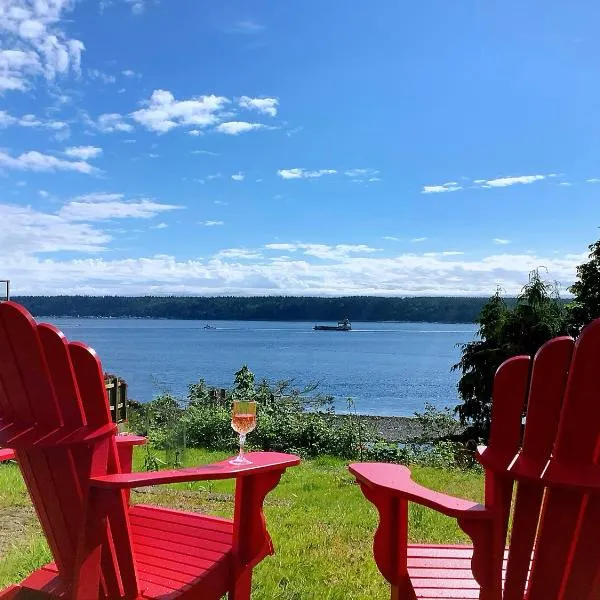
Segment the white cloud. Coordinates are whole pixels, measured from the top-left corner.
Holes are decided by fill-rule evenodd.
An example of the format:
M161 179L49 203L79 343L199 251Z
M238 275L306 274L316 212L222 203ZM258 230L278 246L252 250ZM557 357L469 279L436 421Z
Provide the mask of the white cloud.
M334 245L307 243L275 243L265 245L265 249L292 252L301 251L304 255L326 260L337 259L348 257L354 254L371 254L380 250L363 244L342 244Z
M116 77L113 75L109 75L97 69L88 69L87 73L88 73L89 78L93 80L97 80L107 84L111 84L116 82Z
M393 236L383 236L382 240L383 239L389 241L400 241L400 238Z
M84 160L71 161L62 159L35 151L30 151L14 157L0 150L0 168L18 170L41 172L68 171L73 171L88 174L94 173L98 170Z
M426 237L419 237L409 240L413 243L421 243L426 241L429 239Z
M438 193L451 192L457 191L463 189L457 182L449 182L439 185L433 185L423 186L421 193L424 194Z
M156 229L159 230L168 228L168 224L163 222L160 223L154 226L152 226L152 229Z
M493 240L494 244L502 245L506 245L511 243L511 240L499 238L494 238Z
M378 177L371 177L366 181L371 182L378 182L382 181L382 179Z
M235 181L240 182L245 180L245 175L243 172L239 172L237 173L232 175L231 178L231 179Z
M130 132L134 130L133 126L125 121L125 117L123 115L116 113L106 113L99 116L97 120L95 121L85 114L84 119L85 123L103 133L126 132Z
M201 131L197 129L193 129L188 132L190 136L201 136L205 134Z
M548 177L559 177L559 174L552 173L548 175L527 175L503 177L491 179L477 179L473 181L474 187L486 189L506 187L521 184L525 185L544 180ZM425 194L436 193L452 192L464 189L462 185L455 181L451 181L440 185L427 185L423 187L421 193Z
M221 173L217 173L209 175L207 177L208 180L220 179L222 176L222 174Z
M71 200L60 209L58 215L69 221L102 221L116 219L130 218L149 219L161 213L181 209L181 206L160 203L155 200L146 198L132 199L126 199L123 194L109 193L96 193L77 197Z
M126 77L131 78L138 78L142 76L138 73L130 69L126 69L121 71L121 74Z
M111 240L111 236L84 223L71 223L58 215L40 212L30 207L0 204L0 264L7 265L19 272L18 265L25 255L66 251L93 253L105 250L107 243ZM47 267L50 275L52 268L40 265L45 271Z
M252 98L248 96L242 96L239 100L240 107L250 110L254 110L267 115L274 117L277 115L279 100L276 98Z
M0 109L0 128L5 128L11 126L19 126L27 128L43 128L59 132L68 132L69 126L66 122L55 120L42 120L31 114L26 114L21 117L15 117L11 115L6 111Z
M558 255L520 254L497 254L475 259L467 259L463 256L426 256L414 252L389 256L356 253L329 260L317 260L295 253L278 254L274 243L269 253L264 249L227 249L205 259L176 258L172 256L143 256L109 260L97 257L62 260L49 257L42 260L30 254L29 249L43 244L48 248L62 247L68 243L74 250L99 251L110 239L106 235L83 224L75 224L67 231L56 234L57 223L39 225L35 236L25 232L26 224L45 219L27 214L28 209L20 209L26 216L8 218L11 228L0 230L0 260L8 278L18 279L21 294L38 293L42 286L46 293L121 294L146 294L263 295L270 294L328 296L365 294L383 296L426 295L490 296L499 284L509 294L516 294L528 280L528 272L542 264L548 268L550 278L559 282L563 288L574 280L576 266L588 258L586 253ZM8 257L6 253L10 243L16 243L18 249ZM242 257L243 251L264 255L251 258ZM6 222L4 207L0 207L0 223ZM7 233L18 237L5 238Z
M349 169L344 171L344 175L353 178L363 178L376 176L380 171L375 169L369 168L357 168L355 169Z
M205 220L207 221L203 221L199 222L199 224L207 227L220 226L224 225L224 222L219 220Z
M265 125L258 123L252 123L240 121L230 121L221 123L216 127L216 131L228 135L237 135L251 131L267 127Z
M572 185L572 183L568 182L559 182L558 185L566 187L571 187Z
M97 147L93 146L76 146L74 147L70 147L65 149L65 155L71 158L78 159L85 161L96 158L101 155L103 151L102 148Z
M546 179L546 175L524 175L522 176L518 176L504 177L488 180L483 183L481 187L505 187L520 184L529 184Z
M427 252L422 255L425 257L441 257L458 256L463 255L466 253L459 251L443 251L441 252Z
M126 0L127 3L131 4L131 9L132 13L138 15L142 14L145 10L146 6L144 0Z
M3 0L0 6L0 32L3 36L4 49L0 51L0 93L7 91L25 91L42 77L51 84L60 76L79 73L81 66L81 55L84 49L83 43L78 40L69 38L61 27L64 14L73 7L74 2L66 0Z
M590 178L585 181L588 183L600 183L600 178Z
M49 195L49 193L47 191L43 190L39 190L38 192L39 196L43 198L47 198Z
M265 248L269 250L285 251L290 252L296 252L300 246L298 244L286 243L271 243L265 245Z
M195 150L191 151L191 154L200 155L218 156L218 153L210 151L204 150Z
M262 252L255 250L250 250L242 248L232 248L230 249L225 249L220 251L215 254L215 259L242 259L246 260L259 259L263 257Z
M223 28L225 32L230 33L237 33L242 34L253 35L258 34L265 30L265 28L263 25L252 19L247 19L243 20L240 20L230 25Z
M145 107L132 113L131 117L146 129L159 133L165 133L179 126L191 126L198 130L216 124L220 119L220 115L230 101L224 97L213 95L196 96L188 100L177 101L171 92L164 90L155 90L149 100L144 103Z
M337 173L337 171L333 169L324 169L312 171L301 168L294 168L290 169L281 169L277 171L278 176L282 178L287 180L292 179L296 179L309 178L307 179L317 178L321 177L325 175L333 175Z
M5 128L15 124L17 121L17 119L4 110L0 110L0 128Z

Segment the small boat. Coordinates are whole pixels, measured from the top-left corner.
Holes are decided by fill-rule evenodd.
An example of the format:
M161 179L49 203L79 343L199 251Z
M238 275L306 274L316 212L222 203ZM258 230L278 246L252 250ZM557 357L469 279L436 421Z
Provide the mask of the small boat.
M352 327L350 322L348 318L346 318L338 322L337 326L321 325L315 325L313 329L317 331L351 331Z
M209 324L206 324L204 327L205 330L213 330L217 328Z

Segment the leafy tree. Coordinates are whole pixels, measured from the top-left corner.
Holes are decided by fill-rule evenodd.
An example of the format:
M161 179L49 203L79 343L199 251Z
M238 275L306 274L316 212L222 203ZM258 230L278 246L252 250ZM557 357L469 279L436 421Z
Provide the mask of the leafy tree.
M567 331L567 316L564 304L560 300L556 284L543 280L537 269L530 273L529 281L522 290L513 309L507 306L499 291L485 304L477 321L479 327L477 340L463 345L461 359L452 369L461 371L462 375L458 383L458 390L462 403L456 407L461 423L468 426L467 436L487 439L489 432L493 381L496 370L508 358L519 354L534 355L545 342Z
M568 306L570 331L574 336L580 331L582 327L590 322L594 319L600 317L600 240L589 246L589 261L577 267L577 277L576 282L568 289L574 296L574 301Z
M252 400L255 393L255 376L245 363L235 374L233 395L236 400Z

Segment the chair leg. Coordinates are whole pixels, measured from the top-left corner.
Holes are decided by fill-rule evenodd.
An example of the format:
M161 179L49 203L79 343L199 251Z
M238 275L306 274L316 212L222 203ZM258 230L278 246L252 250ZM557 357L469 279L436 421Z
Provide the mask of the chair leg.
M233 589L229 593L228 600L250 600L251 596L251 589L252 569L246 569L237 579Z
M397 585L391 585L391 600L417 600L413 587L408 579L405 579Z

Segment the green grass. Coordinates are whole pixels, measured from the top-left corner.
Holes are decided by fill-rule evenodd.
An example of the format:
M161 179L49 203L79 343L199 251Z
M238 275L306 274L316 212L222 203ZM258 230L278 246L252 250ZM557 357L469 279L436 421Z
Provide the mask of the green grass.
M377 521L376 511L364 498L341 460L321 456L317 459L303 462L301 466L288 470L278 487L268 496L265 506L268 527L276 547L276 554L264 560L255 570L253 600L300 600L389 599L389 590L372 560L372 540ZM155 488L150 492L133 492L131 501L173 506L189 510L200 510L223 516L231 516L233 484L229 481L184 484ZM11 542L9 551L3 555L0 548L0 587L18 580L51 558L33 517L25 526L22 537ZM414 467L413 478L428 487L474 500L481 500L483 482L480 474L420 467ZM410 536L413 541L459 543L467 540L454 521L427 509L410 505ZM29 501L16 466L0 466L0 510L25 510ZM225 454L198 450L188 450L186 464L195 465L221 460ZM143 462L143 451L136 453L135 467L139 470Z

